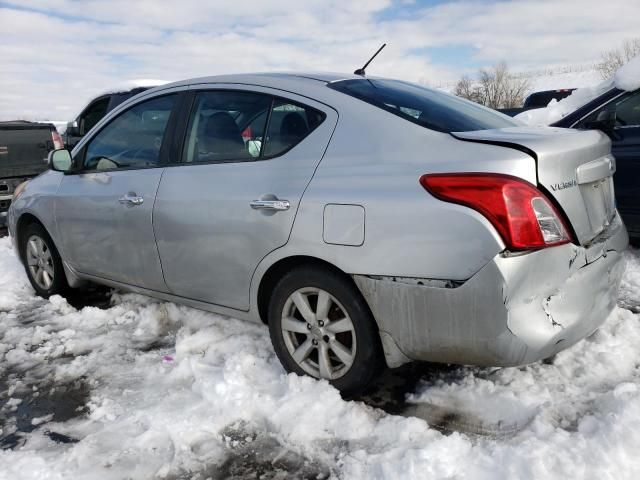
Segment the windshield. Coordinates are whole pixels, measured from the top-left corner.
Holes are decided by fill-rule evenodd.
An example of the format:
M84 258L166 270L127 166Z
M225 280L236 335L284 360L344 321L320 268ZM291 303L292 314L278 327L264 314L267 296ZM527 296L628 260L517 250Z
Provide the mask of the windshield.
M448 94L406 82L395 80L365 79L355 79L334 82L327 85L331 88L364 101L426 128L447 133L491 129L518 126L511 118L467 100Z

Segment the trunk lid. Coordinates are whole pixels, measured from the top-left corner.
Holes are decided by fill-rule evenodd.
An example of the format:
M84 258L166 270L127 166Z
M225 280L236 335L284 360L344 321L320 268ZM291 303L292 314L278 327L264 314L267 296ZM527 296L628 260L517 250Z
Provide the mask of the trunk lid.
M497 145L524 151L536 158L538 184L551 199L555 200L571 224L581 245L585 245L608 227L615 214L615 202L612 176L615 171L615 158L610 154L611 142L606 135L598 131L585 131L557 128L514 127L502 129L452 133L453 136L461 140Z

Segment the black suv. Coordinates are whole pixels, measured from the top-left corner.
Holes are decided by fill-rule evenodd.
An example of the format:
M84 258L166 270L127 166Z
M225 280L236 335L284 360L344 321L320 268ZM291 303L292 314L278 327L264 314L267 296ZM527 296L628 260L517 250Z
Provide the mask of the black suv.
M66 148L72 150L84 135L103 118L106 114L125 101L134 96L157 85L151 85L147 86L140 86L133 88L127 90L104 94L93 99L81 112L74 121L68 123L67 128L63 136L63 140Z
M612 141L612 153L616 159L617 169L614 179L617 207L626 225L630 235L636 243L640 241L640 89L630 92L613 88L556 122L553 126L569 128L586 129L600 129L609 135Z

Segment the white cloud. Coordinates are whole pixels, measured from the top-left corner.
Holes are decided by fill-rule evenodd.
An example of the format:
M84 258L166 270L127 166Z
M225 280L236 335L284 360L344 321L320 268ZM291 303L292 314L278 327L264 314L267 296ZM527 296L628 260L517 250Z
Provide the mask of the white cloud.
M365 1L275 0L268 2L182 0L178 2L108 0L8 1L16 7L0 8L0 66L0 118L36 118L71 119L93 94L125 79L140 78L176 79L230 72L281 70L309 70L354 71L384 41L390 45L371 66L369 72L437 85L455 79L464 71L474 71L476 65L505 60L514 68L523 69L596 60L602 50L614 47L624 39L637 35L636 19L640 17L640 5L623 0L566 2L517 1L492 3L472 1L456 2L421 9L409 4L411 14L383 20L379 13L391 5L394 11L406 6L386 0ZM419 49L452 46L471 47L472 56L468 67L436 63Z

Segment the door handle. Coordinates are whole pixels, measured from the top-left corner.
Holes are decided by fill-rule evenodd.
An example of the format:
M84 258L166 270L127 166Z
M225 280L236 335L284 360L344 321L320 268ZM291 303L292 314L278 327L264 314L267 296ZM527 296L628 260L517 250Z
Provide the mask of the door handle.
M128 192L130 193L126 194L119 198L119 203L132 206L142 205L144 201L143 197L137 195L133 192Z
M284 211L290 209L290 202L287 200L280 200L277 199L273 200L254 200L250 202L251 209L257 209L277 211Z

